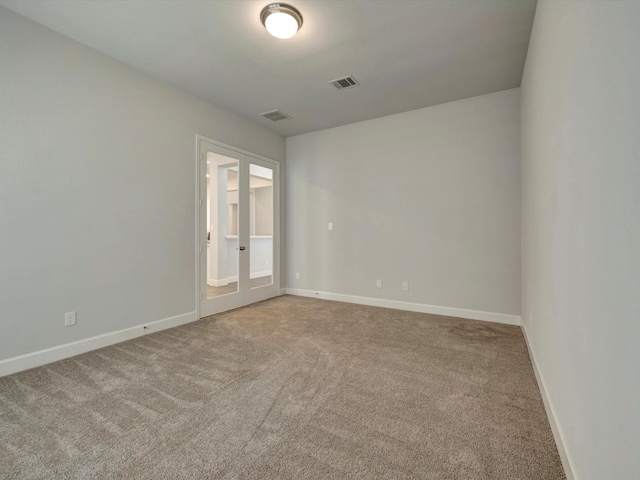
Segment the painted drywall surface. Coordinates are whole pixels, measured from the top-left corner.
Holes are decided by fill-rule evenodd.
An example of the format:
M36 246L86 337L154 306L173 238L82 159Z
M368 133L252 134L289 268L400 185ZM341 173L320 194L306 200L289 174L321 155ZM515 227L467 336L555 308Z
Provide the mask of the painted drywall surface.
M560 428L565 436L565 446L577 479L587 480L640 478L640 236L640 57L637 50L640 43L640 2L539 2L522 85L522 199L523 321Z
M283 162L286 144L281 136L153 79L110 58L0 7L0 360L195 310L195 137L198 133ZM64 328L64 312L77 311L77 326Z
M518 315L520 311L520 236L519 89L501 92L336 128L287 138L287 243L287 287ZM409 291L401 290L402 281L409 281ZM376 279L383 280L383 289L376 288ZM328 230L328 222L333 222L333 231Z

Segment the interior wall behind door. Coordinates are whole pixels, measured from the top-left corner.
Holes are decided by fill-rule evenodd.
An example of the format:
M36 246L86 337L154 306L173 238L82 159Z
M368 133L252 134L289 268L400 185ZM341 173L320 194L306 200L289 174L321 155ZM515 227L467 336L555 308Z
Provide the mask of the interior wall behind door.
M282 136L262 126L162 82L60 34L0 7L0 98L5 99L0 118L2 137L0 232L1 298L3 313L0 317L0 361L187 313L195 311L195 133L199 133L279 161L284 172L285 142ZM72 328L64 328L64 313L77 310L78 324ZM33 284L46 285L47 295L38 294ZM60 52L64 52L64 62L59 62Z

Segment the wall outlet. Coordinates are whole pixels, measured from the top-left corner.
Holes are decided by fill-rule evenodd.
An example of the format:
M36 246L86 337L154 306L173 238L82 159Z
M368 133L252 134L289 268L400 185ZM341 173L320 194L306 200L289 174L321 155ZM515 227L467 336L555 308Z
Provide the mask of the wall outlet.
M382 288L382 280L378 279L376 282L376 287L378 288Z
M295 275L297 281L298 280L300 279L300 273L298 272L297 271Z
M328 230L331 231L333 230L333 224L334 223L330 222L328 224Z
M403 281L402 284L402 290L404 291L408 291L409 289L409 282L407 281Z
M77 319L75 310L74 312L69 312L65 313L65 319L64 323L65 327L76 325L76 319Z

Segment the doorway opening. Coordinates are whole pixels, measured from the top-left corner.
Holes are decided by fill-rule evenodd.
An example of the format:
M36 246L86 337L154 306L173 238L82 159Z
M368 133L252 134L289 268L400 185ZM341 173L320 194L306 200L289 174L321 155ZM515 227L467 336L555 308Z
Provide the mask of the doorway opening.
M198 225L198 298L201 317L265 299L276 295L279 275L278 266L278 236L279 214L278 175L279 167L277 162L198 136L198 196L199 200Z
M207 299L238 292L239 239L239 175L238 160L212 152L207 152ZM254 288L273 284L273 204L273 170L250 163L249 190L249 238L250 268L249 287Z

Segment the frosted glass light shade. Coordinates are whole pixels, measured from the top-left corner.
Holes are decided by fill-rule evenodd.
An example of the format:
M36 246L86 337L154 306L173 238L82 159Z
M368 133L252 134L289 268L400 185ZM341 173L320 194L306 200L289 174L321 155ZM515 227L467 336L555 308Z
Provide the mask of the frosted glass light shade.
M261 11L261 20L268 32L273 36L280 39L286 39L290 38L296 34L302 24L302 17L298 11L293 7L289 5L280 3L275 3L267 6Z
M270 34L276 38L285 39L291 38L298 30L298 25L296 20L289 14L281 12L277 12L268 16L265 22L265 27Z

